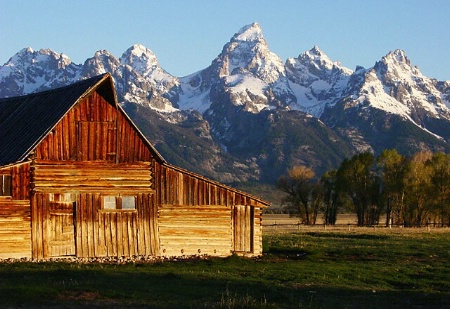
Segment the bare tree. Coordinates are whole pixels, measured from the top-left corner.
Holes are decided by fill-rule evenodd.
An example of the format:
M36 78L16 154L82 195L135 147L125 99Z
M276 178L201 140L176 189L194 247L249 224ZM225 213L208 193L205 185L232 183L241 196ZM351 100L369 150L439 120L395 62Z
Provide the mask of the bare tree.
M319 184L314 179L315 173L310 167L302 166L295 166L291 169L287 171L287 175L281 176L277 183L277 188L288 194L283 200L283 204L287 206L288 210L292 213L298 214L305 224L315 224L318 212L317 192Z

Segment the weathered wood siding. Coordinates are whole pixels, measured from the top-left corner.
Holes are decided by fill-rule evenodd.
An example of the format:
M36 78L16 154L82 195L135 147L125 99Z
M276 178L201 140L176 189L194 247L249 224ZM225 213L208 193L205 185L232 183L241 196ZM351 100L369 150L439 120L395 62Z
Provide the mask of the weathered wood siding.
M30 183L29 164L25 163L16 166L0 169L0 175L6 175L10 177L10 182L6 191L11 192L11 196L0 196L0 258L21 257L31 257L31 219L29 195L30 187Z
M152 171L150 162L139 162L131 164L123 163L118 164L103 162L55 162L36 160L32 167L33 173L33 179L31 185L35 192L48 192L55 193L74 192L119 193L154 192L151 188L153 180Z
M11 195L12 199L17 200L29 200L30 196L30 163L22 163L24 164L14 165L16 166L0 169L0 175L6 175L11 176L11 182L10 187Z
M152 155L139 133L130 125L130 121L113 105L109 103L98 92L94 92L90 95L82 100L68 112L40 144L36 147L35 154L37 160L58 161L102 161L123 163L121 162L151 161Z
M260 255L262 251L260 222L261 224L261 202L243 193L184 170L168 165L155 164L156 192L158 201L160 205L159 220L159 232L161 244L161 255L172 256L199 254L204 254L220 256L226 256L234 252L247 256Z
M262 236L263 236L262 227L262 208L255 207L254 210L254 242L253 255L258 256L262 255L263 251L263 247L262 245L263 241Z
M208 179L201 176L170 165L155 164L155 178L159 180L155 184L159 202L164 205L221 205L230 207L234 205L263 206L260 201L242 192L230 188L219 183Z
M254 216L253 207L240 205L236 205L234 208L233 218L234 228L234 252L242 252L244 253L253 251L254 243L254 222Z
M116 104L112 93L108 93L108 87L100 87L82 99L64 115L51 131L36 147L28 161L0 170L0 174L8 175L8 187L6 191L11 193L11 197L0 197L0 256L31 256L35 258L48 258L54 256L100 257L107 256L159 255L172 256L200 254L227 256L234 252L247 256L260 255L262 251L261 220L261 208L267 206L265 202L244 193L185 170L168 164L162 159ZM120 209L125 196L127 201L134 197L134 209ZM110 206L109 198L116 201L116 208Z
M262 230L261 226L262 222L261 208L239 205L234 206L233 218L234 246L234 252L243 255L262 255Z
M0 197L0 258L10 258L31 257L31 229L30 222L31 218L30 213L30 202L27 200L14 200L9 197Z
M75 240L75 232L74 209L75 206L73 202L54 201L49 203L48 218L47 226L48 234L47 232L49 251L49 256L68 256L75 255L76 251Z
M233 250L232 243L231 208L224 206L195 206L173 205L162 205L160 210L159 227L160 232L161 254L165 256L200 255L205 254L215 256L229 256Z
M36 193L33 199L35 207L33 207L33 258L45 258L56 256L75 255L79 257L101 257L108 256L159 255L159 240L157 236L157 209L154 203L153 194L140 193L135 196L136 204L136 210L109 210L101 208L103 195L99 193L69 193L64 195L71 197L55 201L57 194L49 193ZM72 228L70 225L69 216L75 219ZM71 249L70 234L73 238L73 250ZM73 203L73 211L71 214L69 204ZM74 202L66 201L73 198ZM56 215L60 218L51 218Z
M155 202L153 184L153 155L140 134L131 124L128 118L117 108L96 91L83 99L66 114L50 133L36 148L31 166L31 184L34 194L32 201L33 235L33 256L39 258L62 255L75 255L81 257L155 255L159 254L159 243L157 221L157 208ZM113 209L103 209L103 196L134 196L136 209L130 210ZM54 201L55 196L63 194L73 196L71 201ZM70 240L72 233L73 227L73 251ZM73 213L70 208L66 203L73 203ZM70 218L74 219L74 226L70 226Z

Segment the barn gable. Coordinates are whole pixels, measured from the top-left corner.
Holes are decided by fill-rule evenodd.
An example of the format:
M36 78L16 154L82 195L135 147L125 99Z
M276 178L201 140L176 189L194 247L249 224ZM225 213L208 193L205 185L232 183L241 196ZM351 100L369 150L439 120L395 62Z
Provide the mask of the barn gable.
M124 128L128 125L136 132L146 148L150 149L154 156L164 162L162 157L118 105L112 78L109 74L103 74L65 87L20 97L0 99L0 139L2 143L0 150L0 166L4 166L17 163L25 160L38 144L47 138L45 142L65 143L64 147L69 147L68 143L72 142L72 146L76 145L69 138L74 136L74 128L69 128L71 135L65 136L66 140L58 140L48 136L55 133L55 127L60 124L59 132L63 132L61 127L72 121L81 122L80 127L91 121L90 127L97 126L101 129L101 134L109 129L103 128L101 122L112 122L117 121L114 109L119 110L124 120L121 124ZM70 155L62 151L69 149L62 149L60 153L53 155L62 156L65 160L72 159L76 150L72 147ZM80 131L89 130L89 126L85 128L76 128ZM79 141L95 143L95 140L87 141ZM98 100L101 104L96 104L94 100ZM40 147L45 151L45 145ZM102 108L110 109L105 112Z
M170 256L204 254L224 256L236 253L247 255L258 255L262 253L261 211L268 203L245 193L167 163L121 108L117 102L112 76L105 74L65 87L27 96L0 100L0 137L5 141L0 149L0 251L0 257L29 256L35 258L44 258L64 256L92 257L111 256L158 255ZM14 238L9 231L16 231Z

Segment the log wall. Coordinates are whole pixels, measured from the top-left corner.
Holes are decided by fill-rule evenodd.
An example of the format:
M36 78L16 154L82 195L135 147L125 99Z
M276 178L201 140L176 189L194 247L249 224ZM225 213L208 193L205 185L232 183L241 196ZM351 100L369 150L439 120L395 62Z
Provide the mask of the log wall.
M31 219L30 210L30 202L26 200L13 200L12 198L0 197L0 258L12 258L31 257L31 228L30 223Z
M0 175L7 175L11 176L11 182L10 187L11 195L12 199L17 200L29 200L30 196L30 163L26 163L20 164L15 166L6 168L0 169Z
M161 255L166 256L198 255L225 256L229 256L233 250L232 243L231 208L224 206L210 206L162 205L160 210L159 225L161 248Z
M175 256L191 254L201 254L205 253L210 255L223 256L229 255L233 252L243 255L250 256L262 254L261 208L267 206L258 200L244 193L176 167L156 163L154 167L156 182L155 181L157 200L160 205L159 220L159 226L162 254L168 256Z
M121 163L117 164L104 162L56 162L37 160L32 166L33 176L31 186L35 192L63 193L64 192L78 192L115 193L132 194L136 192L153 192L152 185L153 180L151 162Z

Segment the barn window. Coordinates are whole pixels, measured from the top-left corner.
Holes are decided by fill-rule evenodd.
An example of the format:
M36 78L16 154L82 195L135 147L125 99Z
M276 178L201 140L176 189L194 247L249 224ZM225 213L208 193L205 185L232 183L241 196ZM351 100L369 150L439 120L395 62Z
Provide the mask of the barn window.
M122 205L121 209L136 209L135 197L133 196L122 196Z
M116 209L116 196L104 196L103 199L103 209Z
M49 199L50 201L59 202L75 202L76 200L76 194L74 193L50 193L49 195Z
M11 196L12 194L12 179L11 175L0 175L0 196Z
M112 210L135 210L136 208L136 203L135 196L134 196L133 196L111 195L113 196L103 196L103 209Z

